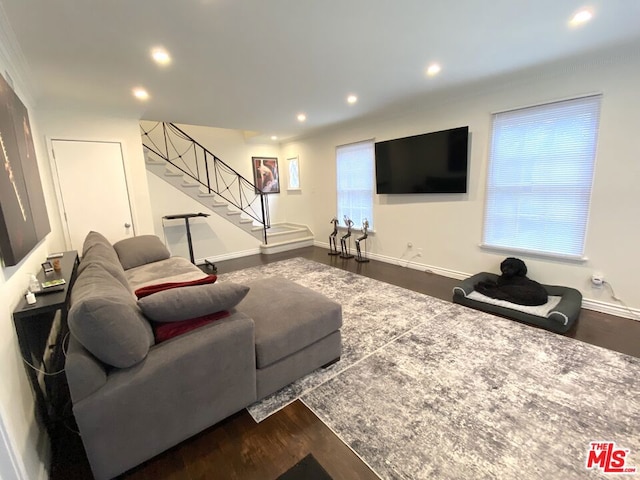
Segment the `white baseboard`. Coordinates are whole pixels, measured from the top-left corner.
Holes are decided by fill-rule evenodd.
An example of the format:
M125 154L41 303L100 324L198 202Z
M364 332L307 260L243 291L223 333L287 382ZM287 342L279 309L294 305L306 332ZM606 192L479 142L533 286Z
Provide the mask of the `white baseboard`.
M400 266L460 280L470 277L472 274L419 263L410 259L406 260L367 252L367 256L372 259ZM585 298L583 297L582 304L582 308L630 319L640 321L640 310L626 307L616 304ZM313 245L323 248L329 249L329 242L323 242L315 241Z
M236 252L231 252L225 254L196 259L196 264L199 265L204 264L206 259L207 260L212 263L219 261L229 260L252 255L260 254L260 247L255 248Z
M640 321L640 310L638 309L630 308L619 305L592 299L583 298L582 305L583 308L599 312Z
M469 277L471 275L465 273L439 267L423 264L416 262L411 259L400 259L393 257L372 253L366 252L367 258L403 267L425 272L432 273L456 279L462 280ZM329 249L329 244L325 242L314 241L314 246ZM354 250L350 252L354 255Z

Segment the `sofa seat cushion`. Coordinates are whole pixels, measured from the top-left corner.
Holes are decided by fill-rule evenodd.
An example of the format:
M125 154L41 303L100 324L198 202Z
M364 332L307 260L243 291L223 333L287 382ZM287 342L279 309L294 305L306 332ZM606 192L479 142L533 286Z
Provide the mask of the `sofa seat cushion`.
M71 333L86 349L103 363L119 368L126 368L136 364L145 358L154 341L153 333L149 324L144 317L130 291L117 280L98 263L88 265L77 278L72 289L68 322Z
M254 319L255 326L256 362L258 368L264 368L310 345L340 329L342 322L342 312L341 305L314 291L283 278L273 277L246 282L250 289L243 301L238 304L237 310Z
M135 267L125 271L126 277L132 292L145 287L162 283L177 282L184 282L201 279L209 276L186 259L182 257L171 257L167 259Z

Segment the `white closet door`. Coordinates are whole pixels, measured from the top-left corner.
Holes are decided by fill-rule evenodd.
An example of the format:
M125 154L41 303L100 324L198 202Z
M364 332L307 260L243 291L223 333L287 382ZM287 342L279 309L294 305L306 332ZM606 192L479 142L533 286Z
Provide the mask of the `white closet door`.
M134 235L134 230L126 179L121 144L114 142L94 142L66 140L52 140L53 155L56 167L63 212L63 222L66 226L67 239L71 248L80 252L86 235L92 230L102 233L112 243Z

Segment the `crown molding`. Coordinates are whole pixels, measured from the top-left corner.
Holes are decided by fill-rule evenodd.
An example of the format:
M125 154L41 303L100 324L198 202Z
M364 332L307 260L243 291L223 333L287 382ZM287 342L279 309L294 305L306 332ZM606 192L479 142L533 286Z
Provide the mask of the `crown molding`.
M0 0L0 62L2 69L0 72L11 85L15 92L19 92L22 102L32 107L35 103L36 93L34 84L32 80L33 77L30 68L11 25L3 5L2 0Z

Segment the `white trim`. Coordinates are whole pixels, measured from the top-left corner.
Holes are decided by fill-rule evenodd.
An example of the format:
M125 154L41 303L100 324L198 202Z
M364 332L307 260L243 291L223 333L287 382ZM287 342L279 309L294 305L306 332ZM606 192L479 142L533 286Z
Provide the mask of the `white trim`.
M252 255L259 254L261 249L258 247L256 248L234 252L213 256L203 258L199 258L195 260L198 265L204 264L206 260L212 263L228 260L239 258Z
M5 65L7 74L11 75L11 80L5 78L17 95L23 97L22 100L26 106L33 106L36 95L36 88L31 80L33 77L25 57L1 1L0 3L0 59ZM5 71L1 71L2 75L5 76Z
M367 253L368 258L413 269L422 271L460 280L468 279L472 274L452 270L434 266L430 266L411 261L406 261L397 258L371 253ZM582 308L625 318L637 321L640 321L640 309L622 307L616 304L586 298L582 298ZM329 249L329 244L315 240L314 245L322 248Z
M588 257L579 255L569 255L557 254L532 250L498 246L481 243L478 246L482 249L492 251L509 254L516 254L542 258L550 258L556 260L561 260L571 262L583 263L589 261Z
M426 273L431 273L456 279L463 280L471 276L470 274L465 273L439 267L427 265L411 261L383 255L367 252L366 256L371 259L412 269L422 271ZM329 242L314 241L314 245L322 248L329 249Z
M563 98L538 102L517 107L512 107L505 109L497 111L490 112L491 115L495 115L505 113L531 108L543 105L547 105L585 98L594 97L603 95L603 91L594 91L596 92L586 93L580 95L564 97Z
M563 313L555 310L550 312L549 313L546 317L546 318L550 318L553 314L561 316L563 319L563 323L565 326L567 325L569 320L567 316Z
M453 292L460 291L465 298L467 295L466 291L461 287L460 286L456 286L453 288Z
M630 308L625 307L615 304L592 299L583 298L582 303L582 308L583 308L603 313L621 317L631 319L636 321L640 321L640 309Z

